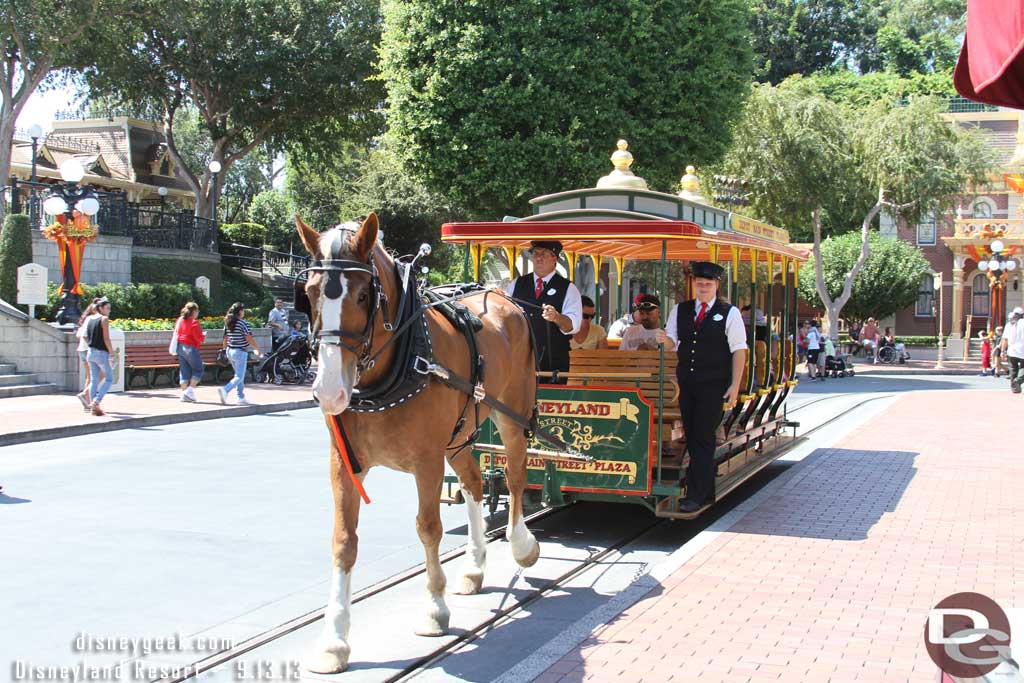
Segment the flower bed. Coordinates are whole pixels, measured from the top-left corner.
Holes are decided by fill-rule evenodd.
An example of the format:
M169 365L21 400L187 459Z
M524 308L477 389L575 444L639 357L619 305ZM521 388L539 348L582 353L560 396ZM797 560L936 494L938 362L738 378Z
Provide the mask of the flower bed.
M120 318L111 321L112 326L125 331L149 331L172 330L176 322L176 318ZM217 316L208 316L199 319L200 326L204 329L221 329L225 323L223 317ZM246 321L253 328L263 327L267 324L263 319L246 317Z

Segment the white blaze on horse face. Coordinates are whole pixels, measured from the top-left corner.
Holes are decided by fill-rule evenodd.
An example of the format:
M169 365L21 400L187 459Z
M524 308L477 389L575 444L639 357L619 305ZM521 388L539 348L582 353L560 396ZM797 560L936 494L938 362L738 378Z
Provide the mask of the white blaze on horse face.
M327 414L336 415L342 413L349 405L356 380L356 358L350 358L346 360L340 346L328 343L320 343L318 355L318 370L313 386L313 390L319 401L322 411ZM343 303L348 294L348 278L342 273L337 273L341 286L341 297L334 299L329 299L321 292L319 304L319 321L321 330L338 330L342 329ZM331 230L320 237L320 252L330 256L336 230Z

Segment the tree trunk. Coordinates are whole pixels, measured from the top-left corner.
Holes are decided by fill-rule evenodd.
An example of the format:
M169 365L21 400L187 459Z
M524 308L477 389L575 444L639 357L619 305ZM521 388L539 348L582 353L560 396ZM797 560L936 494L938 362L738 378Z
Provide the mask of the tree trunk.
M829 319L828 335L834 342L838 341L838 323L841 311L852 295L852 287L870 253L870 248L868 238L871 224L879 210L885 205L884 190L880 188L878 199L865 216L862 222L861 235L861 252L853 267L846 275L840 296L833 300L827 291L820 248L821 240L821 226L820 207L812 213L814 241L813 252L815 263L815 280L816 290L824 305Z

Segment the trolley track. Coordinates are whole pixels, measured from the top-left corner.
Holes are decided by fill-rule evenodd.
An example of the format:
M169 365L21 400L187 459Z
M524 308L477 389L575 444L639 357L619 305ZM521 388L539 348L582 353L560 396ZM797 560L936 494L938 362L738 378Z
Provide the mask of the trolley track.
M648 523L630 530L601 549L593 552L554 578L548 580L511 604L500 609L487 619L473 628L464 631L425 654L416 657L394 674L381 680L390 683L408 680L481 637L494 627L620 551L670 521L666 519L653 519ZM184 674L155 680L154 683L182 683L262 648L318 621L323 618L324 606L301 615L216 653L197 661L182 669ZM357 604L425 574L425 565L421 563L353 594L352 604ZM801 439L783 450L787 453L815 433L831 425L864 405L886 398L890 398L895 394L887 393L861 400L847 407L828 419L804 432ZM564 507L541 510L526 517L528 523L555 516L571 508ZM444 553L440 558L443 565L465 555L467 547L461 546ZM507 525L503 525L486 532L488 544L502 539ZM794 408L792 413L815 404L846 396L842 394L818 398ZM707 515L700 518L699 527L693 530L694 536L719 515Z

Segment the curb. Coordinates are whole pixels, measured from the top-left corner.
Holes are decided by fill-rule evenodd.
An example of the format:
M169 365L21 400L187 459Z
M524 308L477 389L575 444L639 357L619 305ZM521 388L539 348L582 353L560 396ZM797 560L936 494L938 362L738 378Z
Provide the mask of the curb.
M309 408L318 405L312 398L306 400L260 405L228 407L193 413L176 413L93 423L9 433L0 435L0 447L25 443L128 429L216 419L227 417L239 417Z
M910 369L890 372L872 370L856 371L856 376L886 377L895 378L902 376L915 375L975 376L979 374L976 370L958 369L943 369L939 370L931 369Z

